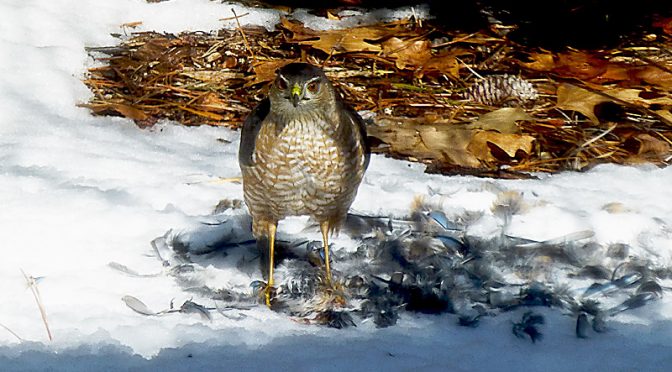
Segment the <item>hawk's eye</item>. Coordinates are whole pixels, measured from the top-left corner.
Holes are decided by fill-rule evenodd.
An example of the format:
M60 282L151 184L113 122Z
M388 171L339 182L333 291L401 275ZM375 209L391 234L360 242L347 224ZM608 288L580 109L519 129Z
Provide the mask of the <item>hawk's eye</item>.
M281 90L286 90L288 87L287 81L281 78L279 78L276 83L277 87Z
M317 81L313 81L307 84L307 90L311 93L317 93L318 89L319 89L319 85Z

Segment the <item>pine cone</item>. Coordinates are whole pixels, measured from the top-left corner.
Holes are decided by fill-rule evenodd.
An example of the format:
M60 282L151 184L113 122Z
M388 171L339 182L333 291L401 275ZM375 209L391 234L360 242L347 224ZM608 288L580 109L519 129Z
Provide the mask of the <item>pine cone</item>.
M537 91L531 83L519 77L504 74L506 75L495 75L487 77L472 85L465 93L465 98L481 104L493 106L508 106L525 103L537 99L538 95Z

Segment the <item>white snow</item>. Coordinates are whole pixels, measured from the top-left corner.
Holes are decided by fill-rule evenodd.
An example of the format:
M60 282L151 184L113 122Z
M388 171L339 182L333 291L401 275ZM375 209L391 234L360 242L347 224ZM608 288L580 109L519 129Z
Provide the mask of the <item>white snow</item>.
M132 312L120 299L127 294L140 298L153 310L165 309L172 298L177 305L190 297L170 277L132 278L107 267L116 261L144 273L161 272L161 263L152 253L150 241L174 227L187 226L210 212L221 198L242 198L242 185L210 181L239 175L236 153L239 133L222 128L203 127L185 128L166 122L144 131L125 118L92 117L88 111L75 105L87 101L91 94L81 81L87 68L94 64L84 47L113 45L116 41L109 33L124 33L123 23L142 21L139 29L172 32L232 27L231 7L239 14L249 13L240 22L271 27L279 20L279 11L247 8L208 0L174 0L152 5L139 0L40 0L0 1L0 294L0 324L14 331L23 342L0 326L0 370L195 370L199 369L232 370L412 370L670 370L672 363L672 305L667 290L662 300L619 315L610 321L611 331L578 340L574 334L574 319L547 308L539 310L547 317L544 340L536 345L511 335L511 321L520 319L520 311L484 319L477 329L458 327L454 315L427 316L404 313L397 325L381 330L366 321L344 331L299 324L262 306L246 311L241 321L215 315L210 323L195 315L175 314L150 318ZM627 243L633 247L632 254L650 258L662 266L672 265L672 172L671 168L601 166L589 172L542 175L540 180L493 180L425 175L420 165L374 156L353 209L368 214L406 216L416 194L442 204L448 216L465 210L482 211L486 216L470 229L483 236L495 232L499 225L490 208L500 189L521 192L527 210L514 216L506 234L540 241L583 230L594 230L597 243ZM49 342L35 301L20 270L41 279L38 285L55 340ZM241 274L226 279L213 274L212 280L240 285L258 278ZM299 233L306 220L294 219L280 226L287 233ZM400 16L411 14L410 8L394 12L380 12L375 15ZM302 11L298 16L313 26L320 21ZM371 15L362 14L346 22L371 22ZM336 245L349 245L348 237L340 237Z

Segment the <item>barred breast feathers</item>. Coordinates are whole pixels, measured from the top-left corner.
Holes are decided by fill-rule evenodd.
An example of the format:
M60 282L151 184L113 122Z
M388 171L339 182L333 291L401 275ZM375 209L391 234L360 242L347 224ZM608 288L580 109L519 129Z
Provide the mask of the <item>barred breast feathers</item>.
M369 149L366 143L366 131L361 116L338 101L334 101L325 111L307 110L290 120L281 112L269 109L264 102L254 109L243 126L239 157L243 177L245 198L255 221L276 221L291 215L310 215L320 220L328 219L335 227L343 219L356 194L369 160Z

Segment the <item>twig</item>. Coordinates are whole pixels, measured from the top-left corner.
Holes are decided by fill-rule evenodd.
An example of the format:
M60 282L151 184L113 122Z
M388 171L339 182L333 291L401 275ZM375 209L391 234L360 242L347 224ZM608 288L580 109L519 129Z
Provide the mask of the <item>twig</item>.
M321 66L323 69L326 65L331 59L333 55L333 49L332 49L326 59L322 62Z
M25 341L17 334L9 328L3 324L1 323L0 322L0 327L4 328L6 330L14 336L21 342Z
M457 43L465 41L472 37L477 35L479 33L475 32L465 36L458 38L453 39L450 41L434 45L433 44L433 48L439 48Z
M659 69L668 73L672 73L672 69L655 61L648 57L644 56L637 52L634 52L634 54L635 58L640 59L640 60L656 67Z
M534 161L530 161L522 164L517 165L513 165L508 168L511 170L517 170L524 169L528 167L546 164L550 164L557 163L565 161L570 161L576 158L574 155L570 157L558 157L550 159L543 159Z
M654 133L660 137L665 141L671 145L672 145L672 141L666 137L661 133L657 132L659 131L654 131Z
M246 36L241 25L239 21L239 18L233 8L231 8L232 13L233 13L239 30L243 39L245 46L253 60L254 64L255 63L257 62L256 57L251 49Z
M502 42L500 46L485 59L479 63L478 68L482 68L485 67L487 63L491 60L506 47L507 44L504 42Z
M418 27L422 28L422 19L418 17L417 13L416 12L415 7L411 7L412 14L413 18L417 24L418 26Z
M611 131L617 127L617 124L613 124L611 127L604 131L600 134L583 143L583 144L579 146L579 149L584 148L590 144L598 140L606 135L611 132Z
M52 334L49 327L47 319L46 311L41 300L41 296L39 292L35 278L31 276L28 276L21 268L21 271L29 286L38 306L44 324L48 335L49 340L52 341L53 339Z
M219 19L219 21L227 21L234 20L235 18L236 22L238 19L243 17L249 15L249 11L248 13L241 14L240 16L235 15L235 10L234 12L234 16L232 17L228 17Z
M484 77L479 74L458 57L455 57L456 60L461 63L474 75L480 79L484 79L482 78Z
M576 123L576 121L568 116L565 112L561 110L556 107L552 108L565 118L568 122L575 123Z

